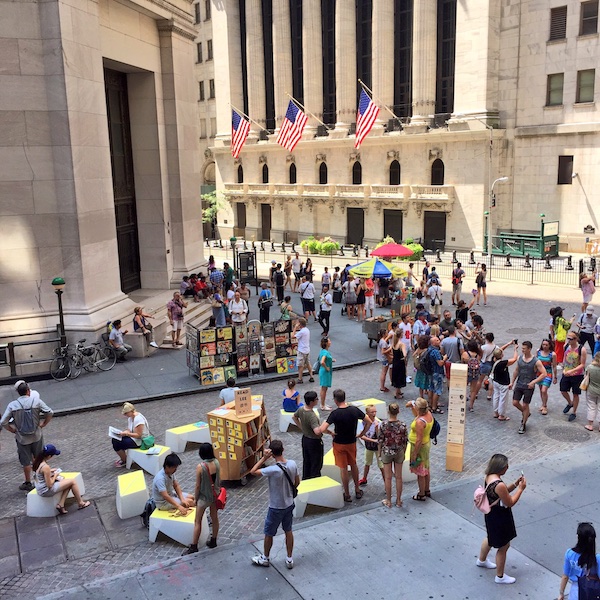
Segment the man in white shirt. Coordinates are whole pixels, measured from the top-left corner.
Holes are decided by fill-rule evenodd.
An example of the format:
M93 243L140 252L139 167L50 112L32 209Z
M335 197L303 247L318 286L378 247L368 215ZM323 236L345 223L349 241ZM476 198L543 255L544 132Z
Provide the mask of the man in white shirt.
M221 390L219 394L220 404L221 406L235 400L235 391L241 389L236 386L236 380L232 377L227 378L227 387Z
M121 320L119 319L113 321L113 326L109 336L109 343L114 349L116 353L118 362L123 362L127 360L126 356L128 352L130 352L134 349L129 345L124 343L123 336L129 331L127 330L121 331Z
M417 315L417 319L413 325L412 334L412 348L416 348L418 339L419 336L429 334L430 330L430 327L427 321L427 313L424 311L420 311Z
M429 288L427 293L431 301L433 315L434 314L438 316L441 314L442 298L443 291L439 284L437 279L432 279L432 283Z
M319 322L323 330L323 336L327 336L329 332L330 324L330 317L333 300L328 285L323 285L322 293L320 299L320 305Z
M299 256L299 252L296 252L295 257L291 260L292 266L292 271L294 275L293 289L291 291L296 292L299 284L301 280L301 276L302 262Z
M243 325L246 321L246 317L248 313L248 306L245 300L242 299L239 291L235 291L233 299L229 302L229 310L231 317L233 325Z
M317 321L314 298L315 298L315 289L313 284L305 275L299 289L301 297L305 319L308 319L311 313L312 313L315 322Z
M301 317L298 320L292 334L296 339L298 343L297 356L298 378L297 383L303 383L303 379L304 367L306 366L309 372L309 382L314 382L312 367L310 360L310 332L307 326L306 319Z

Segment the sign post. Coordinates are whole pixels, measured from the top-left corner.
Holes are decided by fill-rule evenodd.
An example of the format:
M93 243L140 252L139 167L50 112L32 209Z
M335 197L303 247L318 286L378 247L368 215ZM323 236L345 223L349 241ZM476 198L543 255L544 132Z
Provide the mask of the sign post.
M242 388L235 391L235 408L236 416L241 416L252 413L252 404L251 387Z
M446 470L462 472L464 461L464 446L465 424L467 379L467 365L452 363L451 368L447 424Z
M238 273L240 283L250 283L255 285L257 296L258 294L258 285L257 264L256 249L253 251L241 252L237 253Z

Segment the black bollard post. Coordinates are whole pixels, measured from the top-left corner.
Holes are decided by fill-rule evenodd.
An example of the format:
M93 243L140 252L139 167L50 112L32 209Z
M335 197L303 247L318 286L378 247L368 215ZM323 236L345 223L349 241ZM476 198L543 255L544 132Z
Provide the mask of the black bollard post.
M340 256L345 256L344 252L344 248L343 243L340 247Z
M352 250L354 258L359 256L358 252L358 248L357 245L353 245L353 250Z
M595 257L591 257L590 262L590 268L589 266L588 270L594 272L596 271L596 259Z
M223 246L222 241L223 240L219 239L219 248L221 248L222 250Z
M208 239L204 240L206 241L206 245L209 249L210 248L210 244Z
M442 261L440 254L440 249L436 250L436 257L435 262L437 263L441 263Z
M470 253L469 264L474 265L472 264L476 264L476 262L474 256L474 251L471 251Z
M531 261L530 263L530 258L531 258L529 254L527 254L526 253L525 258L524 268L532 268Z
M247 247L247 242L245 239L243 242L243 248L245 252L248 248Z
M251 244L252 250L253 250L257 249L256 248L254 239L253 241L252 239L252 246Z
M292 242L292 249L291 247L292 253L294 253L296 252L296 246L295 242Z
M546 269L548 270L553 268L551 263L550 262L550 257L545 257L545 262L544 269Z
M281 248L282 246L282 252L285 253L285 243L282 243Z
M272 252L276 252L275 245L275 244L272 240L271 243L271 250Z
M511 255L509 252L506 256L506 261L504 266L507 267L512 267L511 260L510 261Z
M458 262L457 259L456 254L456 250L452 251L452 263L454 264Z
M364 246L366 257L367 259L369 256L369 249L368 245L366 246Z
M565 268L565 270L571 271L569 270L574 270L574 268L572 264L572 255L569 255L567 258L567 265Z
M260 244L260 250L263 251L265 250L264 245L264 241L261 241Z

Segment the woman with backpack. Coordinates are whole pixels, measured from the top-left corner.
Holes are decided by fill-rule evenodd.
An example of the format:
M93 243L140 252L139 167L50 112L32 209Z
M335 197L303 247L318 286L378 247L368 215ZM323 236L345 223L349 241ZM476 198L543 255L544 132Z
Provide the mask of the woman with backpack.
M517 579L504 573L507 552L511 541L517 535L512 512L512 508L520 498L526 487L526 480L522 474L514 483L506 485L501 478L508 471L508 458L502 454L495 454L491 457L485 472L485 491L490 507L489 513L485 514L485 520L487 535L482 542L479 557L476 563L478 567L489 569L496 569L495 583L502 584L513 584ZM491 562L487 557L492 548L497 548L496 563Z
M571 327L576 315L573 315L570 321L563 317L563 307L558 306L551 310L550 313L552 320L550 327L550 337L554 343L554 350L556 354L557 367L562 369L562 364L564 360L564 350L567 334Z
M596 554L596 533L592 523L583 522L578 524L577 533L577 542L575 546L567 550L565 554L563 573L560 583L558 600L564 600L567 581L571 583L568 600L579 600L579 578L584 576L588 573L593 577L598 577L600 561L600 554Z
M432 379L431 375L427 375L421 368L421 359L425 356L428 351L430 340L430 335L426 334L418 336L417 341L417 346L413 353L413 362L416 373L415 372L414 384L419 390L421 396L425 396L432 388Z
M474 403L481 386L481 381L480 377L481 371L481 364L482 352L478 344L473 338L467 341L466 347L462 354L462 360L467 366L467 382L470 387L469 412L474 412Z
M391 505L392 475L396 482L396 507L403 507L401 498L403 486L402 475L402 468L408 439L406 424L398 419L399 405L395 402L388 405L388 420L384 420L379 426L378 439L378 456L383 463L384 475L384 480L386 499L381 502L390 509Z
M411 424L408 439L410 447L410 471L417 475L419 491L412 499L416 501L425 501L427 497L431 497L430 488L430 462L429 458L431 441L430 436L435 420L429 409L428 401L420 396L416 401L412 401L407 404L407 407L411 408L415 418Z

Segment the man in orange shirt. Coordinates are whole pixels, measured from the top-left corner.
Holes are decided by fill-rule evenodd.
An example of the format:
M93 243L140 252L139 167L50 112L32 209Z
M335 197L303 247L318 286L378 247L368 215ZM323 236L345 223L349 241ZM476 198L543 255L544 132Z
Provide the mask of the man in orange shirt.
M368 309L370 312L370 317L373 317L374 313L375 304L374 299L374 283L372 278L368 278L365 282L366 289L365 294L365 319L366 315Z

